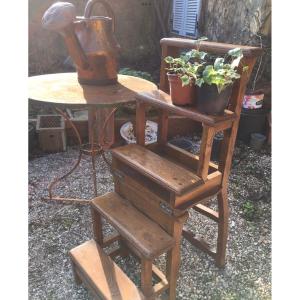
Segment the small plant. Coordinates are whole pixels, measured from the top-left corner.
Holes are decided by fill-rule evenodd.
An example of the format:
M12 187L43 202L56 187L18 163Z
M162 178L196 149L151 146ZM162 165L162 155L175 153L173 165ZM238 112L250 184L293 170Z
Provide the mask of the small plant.
M196 79L196 74L198 73L198 69L201 68L201 64L197 62L193 63L189 61L190 57L186 54L185 54L183 55L182 55L178 58L174 58L170 56L165 57L165 62L170 65L169 66L169 67L165 69L171 74L176 74L180 78L182 82L182 86L186 86L194 83Z
M223 57L215 57L201 51L195 50L194 49L186 53L185 56L190 60L199 60L193 63L202 66L198 67L196 75L195 84L200 87L204 84L212 85L216 85L219 94L234 82L235 80L240 78L240 74L236 71L243 56L241 48L236 48L231 50ZM247 66L244 66L243 71L247 70Z
M256 210L252 202L248 201L246 201L243 205L243 213L245 217L245 219L250 220L248 221L252 221L254 219L256 212Z
M165 62L170 65L167 69L170 73L178 75L182 81L182 85L185 86L193 83L200 87L204 84L212 85L216 85L219 94L236 80L240 78L237 68L243 56L241 48L236 48L231 50L223 57L215 57L205 52L193 49L185 53L178 58L174 58L170 56L166 57ZM248 67L244 66L243 71L247 70Z
M123 68L119 70L119 74L132 76L142 78L152 82L154 82L154 80L151 74L147 72L139 71L128 68Z

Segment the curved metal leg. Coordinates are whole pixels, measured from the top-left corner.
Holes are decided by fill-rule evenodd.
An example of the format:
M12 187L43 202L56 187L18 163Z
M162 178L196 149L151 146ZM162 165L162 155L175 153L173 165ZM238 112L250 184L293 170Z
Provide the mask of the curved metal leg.
M91 118L91 124L89 127L89 131L90 143L87 145L83 145L80 135L76 127L67 114L60 109L56 107L54 108L71 126L75 133L80 147L79 151L79 155L76 162L70 170L64 175L54 179L48 186L49 200L53 200L66 202L89 203L89 200L79 199L74 199L58 197L54 197L52 190L55 185L59 182L67 177L72 173L73 173L80 163L83 154L90 155L92 160L92 175L94 190L94 194L95 198L98 194L97 189L96 158L97 155L101 155L111 170L111 165L105 156L103 146L106 144L105 139L105 131L108 125L111 118L117 110L117 107L112 110L106 118L103 125L100 129L99 136L99 141L98 143L94 141L94 134L96 126L95 116L97 112L97 109L92 109L90 114ZM111 142L110 144L105 148L109 148L111 146Z
M79 150L79 155L77 160L76 162L69 172L68 172L62 176L55 179L51 182L48 188L49 196L49 197L51 201L54 197L53 198L52 188L60 181L64 179L70 175L71 173L75 171L75 170L78 166L81 160L82 154L81 150L80 152ZM60 109L56 107L55 108L55 109L71 126L75 133L78 140L79 146L81 149L82 145L82 141L79 133L76 127L67 115L66 113L65 113Z
M95 163L95 150L94 135L96 124L95 119L96 111L95 109L93 117L93 121L91 130L90 134L91 144L91 150L92 168L93 181L94 189L94 196L97 197L97 179Z

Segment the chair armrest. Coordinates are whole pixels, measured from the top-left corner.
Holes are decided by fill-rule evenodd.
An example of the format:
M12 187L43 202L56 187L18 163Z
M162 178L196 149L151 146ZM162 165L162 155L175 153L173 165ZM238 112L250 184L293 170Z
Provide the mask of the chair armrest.
M225 110L223 115L218 116L203 114L194 107L189 107L177 106L173 104L170 95L160 90L153 90L155 91L137 93L136 97L138 101L140 101L149 105L183 116L202 123L206 125L214 127L218 126L225 121L232 121L236 119L236 114L229 110Z

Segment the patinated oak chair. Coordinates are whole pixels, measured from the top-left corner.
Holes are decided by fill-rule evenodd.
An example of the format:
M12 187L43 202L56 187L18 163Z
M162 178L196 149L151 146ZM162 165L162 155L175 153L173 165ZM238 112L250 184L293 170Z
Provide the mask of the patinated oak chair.
M183 236L194 245L206 252L214 258L217 266L221 267L225 266L225 256L228 232L228 199L227 195L228 179L231 167L232 157L236 138L243 98L247 84L257 58L262 52L261 48L202 41L198 42L193 40L176 38L165 38L161 40L162 54L159 91L140 93L137 100L136 125L138 147L144 146L145 118L145 108L147 104L158 108L160 112L158 134L158 142L148 147L148 149L158 154L162 157L192 172L197 177L196 184L185 191L180 195L173 193L171 204L174 215L179 215L191 208L197 212L210 218L218 224L217 250L213 251L207 242L197 239L193 233L184 229ZM239 67L240 79L235 82L228 107L223 116L215 116L202 114L192 107L181 107L173 105L168 94L169 90L168 80L166 74L166 64L163 59L169 55L177 57L182 49L196 49L216 54L224 54L235 47L241 47L244 56ZM193 155L168 143L168 113L180 115L202 123L202 134L200 151L199 155ZM213 138L215 134L220 131L224 133L218 165L210 162ZM203 204L216 195L218 200L218 211L215 211ZM242 66L248 66L248 71L242 73ZM175 180L180 174L176 175L172 178Z
M221 267L225 265L225 254L228 231L228 213L227 192L228 180L244 92L256 59L261 52L260 48L241 46L244 55L243 64L249 67L247 74L241 72L241 78L235 83L229 105L222 116L213 116L201 114L195 108L179 107L173 105L168 94L168 84L166 76L164 58L168 55L177 56L181 48L197 48L209 52L223 54L237 45L233 45L205 42L198 43L192 40L169 38L162 40L162 59L160 85L160 90L146 93L140 93L137 98L136 121L137 143L112 149L112 169L116 191L94 199L91 206L93 218L94 240L89 241L70 251L76 279L78 283L83 281L93 293L96 298L128 300L143 299L154 299L166 290L169 300L176 300L176 285L180 262L180 244L182 235L194 244L214 257L217 265ZM202 141L199 155L194 155L168 143L168 113L175 113L202 123ZM184 230L183 226L186 221L191 208L217 222L218 226L217 250L213 252L207 245L194 237L193 233ZM141 261L141 289L137 288L133 283L111 259L118 255L125 255L130 251ZM145 147L146 105L152 105L159 109L158 142ZM210 161L213 136L221 130L224 134L218 166ZM117 234L105 238L102 232L102 217L117 229ZM166 269L164 273L153 264L153 259L166 252ZM217 195L218 201L218 211L213 211L203 203ZM118 241L118 246L105 253L103 249ZM152 286L152 274L160 281Z

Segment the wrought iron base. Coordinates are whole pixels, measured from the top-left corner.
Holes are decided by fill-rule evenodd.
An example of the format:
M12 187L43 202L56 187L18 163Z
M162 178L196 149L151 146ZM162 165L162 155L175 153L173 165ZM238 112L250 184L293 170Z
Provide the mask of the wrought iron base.
M101 155L104 160L109 166L111 170L110 164L106 158L104 152L107 149L112 145L113 141L106 143L104 137L105 131L109 121L116 111L117 107L110 112L106 118L102 128L100 128L99 139L99 143L94 142L96 124L94 116L100 108L91 109L90 113L91 111L92 120L89 120L90 124L89 129L89 133L90 143L86 144L82 144L82 141L79 133L76 127L72 121L67 114L60 109L56 107L55 109L59 114L63 116L66 121L70 124L75 133L78 140L79 146L79 155L75 163L69 172L59 177L54 179L49 185L48 189L49 197L42 199L48 201L55 201L63 203L69 203L88 204L90 200L81 199L73 198L69 198L54 196L52 190L55 185L61 181L66 178L76 170L80 163L82 155L86 155L91 156L92 162L92 175L94 191L94 196L98 197L95 157Z

